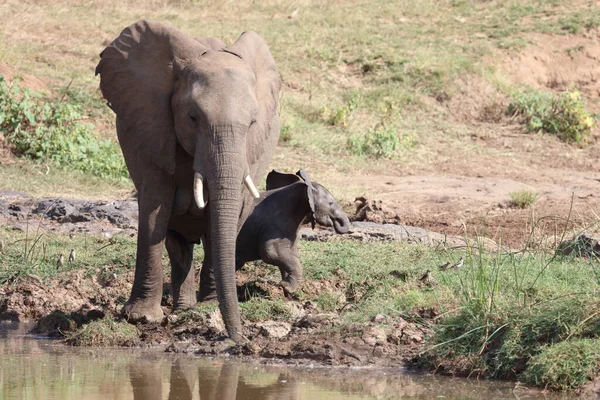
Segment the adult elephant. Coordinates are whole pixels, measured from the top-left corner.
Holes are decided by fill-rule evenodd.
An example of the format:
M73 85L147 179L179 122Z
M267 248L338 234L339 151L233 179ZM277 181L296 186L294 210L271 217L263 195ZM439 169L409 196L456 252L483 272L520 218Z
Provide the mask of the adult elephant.
M173 27L160 23L142 20L126 28L101 54L96 73L101 75L100 89L115 113L118 138L132 179L138 192L139 224L134 285L122 312L131 319L160 320L163 316L161 306L163 275L161 260L165 240L172 268L174 309L189 307L196 303L194 272L191 268L193 245L202 239L210 250L207 257L212 261L202 269L214 266L214 284L208 281L213 275L203 269L201 287L215 287L220 309L230 338L238 342L243 338L235 282L235 248L237 232L250 211L253 196L259 196L252 182L265 174L279 136L278 98L280 89L280 78L267 45L256 32L245 32L229 48L216 38L192 39Z

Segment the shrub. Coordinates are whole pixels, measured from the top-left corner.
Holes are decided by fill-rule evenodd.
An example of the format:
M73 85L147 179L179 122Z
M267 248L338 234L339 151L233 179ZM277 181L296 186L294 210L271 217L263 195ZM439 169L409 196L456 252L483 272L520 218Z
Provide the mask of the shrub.
M514 115L521 115L528 131L535 132L545 132L559 135L564 141L577 143L587 141L591 136L592 130L596 127L595 117L586 110L586 105L579 91L575 89L569 89L558 95L553 95L531 90L517 93L514 97L514 101L509 106L508 112Z
M532 357L524 374L525 381L532 384L543 386L553 389L561 390L577 388L594 377L600 364L600 341L596 339L572 339L543 347L539 354Z
M292 126L289 124L284 124L281 128L280 132L279 143L279 144L283 144L288 143L292 140Z
M347 126L347 121L349 117L355 109L359 106L361 98L360 92L356 91L353 91L345 105L336 107L335 109L331 110L327 107L323 107L320 112L321 112L321 118L329 125L345 127Z
M397 129L395 125L386 126L381 124L373 128L365 135L351 135L347 141L347 147L350 152L355 155L361 155L372 156L376 158L391 158L398 149L403 148L409 148L414 146L414 137L407 135L398 136Z
M523 209L528 207L534 204L537 200L537 193L531 191L529 190L524 189L516 191L510 193L512 203L515 207Z
M0 131L4 133L7 142L17 156L43 162L50 162L63 168L77 170L105 178L110 177L129 177L118 144L107 140L99 140L94 134L89 126L81 122L82 112L78 106L45 99L37 92L20 87L16 81L9 84L0 75Z

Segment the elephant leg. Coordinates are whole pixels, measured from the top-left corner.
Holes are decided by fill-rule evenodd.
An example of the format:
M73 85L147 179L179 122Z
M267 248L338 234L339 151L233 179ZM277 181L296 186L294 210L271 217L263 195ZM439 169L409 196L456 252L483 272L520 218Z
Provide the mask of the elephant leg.
M166 240L166 246L171 264L171 270L173 297L173 310L176 311L193 307L196 302L196 289L194 275L194 271L192 267L193 251L193 243L188 242L182 235L174 231L168 230Z
M279 284L284 290L286 294L293 293L300 288L302 277L302 266L298 257L292 254L288 254L280 258L275 265L277 265L282 273L282 279Z
M275 249L275 251L265 251L263 254L263 261L278 266L280 270L282 278L281 282L279 284L284 290L286 294L292 293L299 289L302 278L302 266L297 253L294 248L284 247Z
M198 301L207 301L217 299L216 287L212 259L212 251L210 241L210 233L209 232L203 237L202 241L204 252L204 258L200 274L200 283Z
M122 312L128 320L133 321L145 319L149 321L160 321L163 317L163 312L160 306L162 296L163 280L162 254L169 220L174 200L175 187L167 174L161 171L149 170L144 177L143 181L138 186L139 226L138 230L136 262L133 288L129 299L123 308Z

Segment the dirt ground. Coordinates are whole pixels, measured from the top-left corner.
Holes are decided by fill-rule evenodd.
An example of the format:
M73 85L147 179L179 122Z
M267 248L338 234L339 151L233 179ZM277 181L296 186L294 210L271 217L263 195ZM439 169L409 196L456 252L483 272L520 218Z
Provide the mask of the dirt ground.
M480 78L467 76L459 78L458 91L447 100L430 100L431 111L448 117L451 128L440 127L435 135L420 137L420 144L428 150L425 154L389 169L349 176L331 175L326 183L339 187L350 186L357 194L368 192L394 215L400 223L451 235L465 235L482 234L513 248L522 248L531 231L533 221L537 227L536 236L560 236L570 213L569 231L597 230L600 201L600 172L597 167L600 156L600 129L596 128L591 142L586 147L567 144L549 135L527 134L517 120L505 114L510 100ZM531 45L516 54L498 52L488 62L507 81L557 93L576 84L593 112L600 113L600 30L593 30L585 34L560 36L536 34L530 37ZM510 192L527 189L538 193L538 199L532 210L511 207Z
M226 337L223 323L215 303L212 311L191 310L179 315L169 315L160 323L138 323L139 339L124 339L120 346L148 346L162 348L170 352L215 355L249 356L298 365L331 365L397 367L414 356L431 330L428 326L407 320L398 315L394 317L379 315L369 324L341 324L338 314L322 312L312 301L303 302L286 300L289 318L255 322L243 320L244 334L249 340L248 344L238 347ZM35 275L22 276L17 284L8 283L0 287L0 320L37 321L35 333L68 338L67 343L77 344L77 337L69 337L81 326L109 315L118 320L120 309L130 293L133 272L117 275L108 266L91 274L80 271L68 271L49 281L43 282ZM238 276L238 289L240 301L244 301L249 292L273 299L284 296L276 284L255 273L248 274L242 271ZM335 281L308 283L304 285L308 291L319 292L341 290L345 285L341 278ZM169 282L164 285L163 310L167 316L172 308Z

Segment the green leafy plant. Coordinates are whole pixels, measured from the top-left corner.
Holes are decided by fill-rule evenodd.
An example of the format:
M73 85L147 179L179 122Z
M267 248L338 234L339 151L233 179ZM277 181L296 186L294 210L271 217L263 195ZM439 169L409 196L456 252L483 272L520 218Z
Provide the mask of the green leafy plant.
M77 170L101 177L126 178L128 174L118 144L107 140L99 140L88 125L81 122L83 118L81 109L77 106L43 98L38 92L19 87L17 79L8 84L4 77L0 76L0 131L4 133L7 141L15 155L37 161L52 163L62 168Z
M406 149L414 146L414 138L409 135L403 135L399 136L395 125L388 126L380 124L374 128L370 129L366 135L351 135L347 141L347 147L350 152L355 155L362 155L371 156L377 158L392 158L398 149L402 148Z
M279 143L289 143L292 139L292 126L289 124L284 124L281 128L279 140Z
M336 107L335 109L331 110L326 106L321 109L321 118L329 125L345 127L347 126L347 121L350 116L355 109L359 106L361 98L360 92L356 91L353 91L345 105Z
M521 115L528 131L535 132L545 132L559 135L564 141L577 143L587 141L596 125L595 117L586 109L586 104L579 91L575 89L569 89L559 95L555 95L529 90L514 94L514 101L509 105L508 112L514 115Z
M523 209L528 207L532 205L537 201L538 196L535 192L525 189L514 191L510 193L511 202L515 207Z

